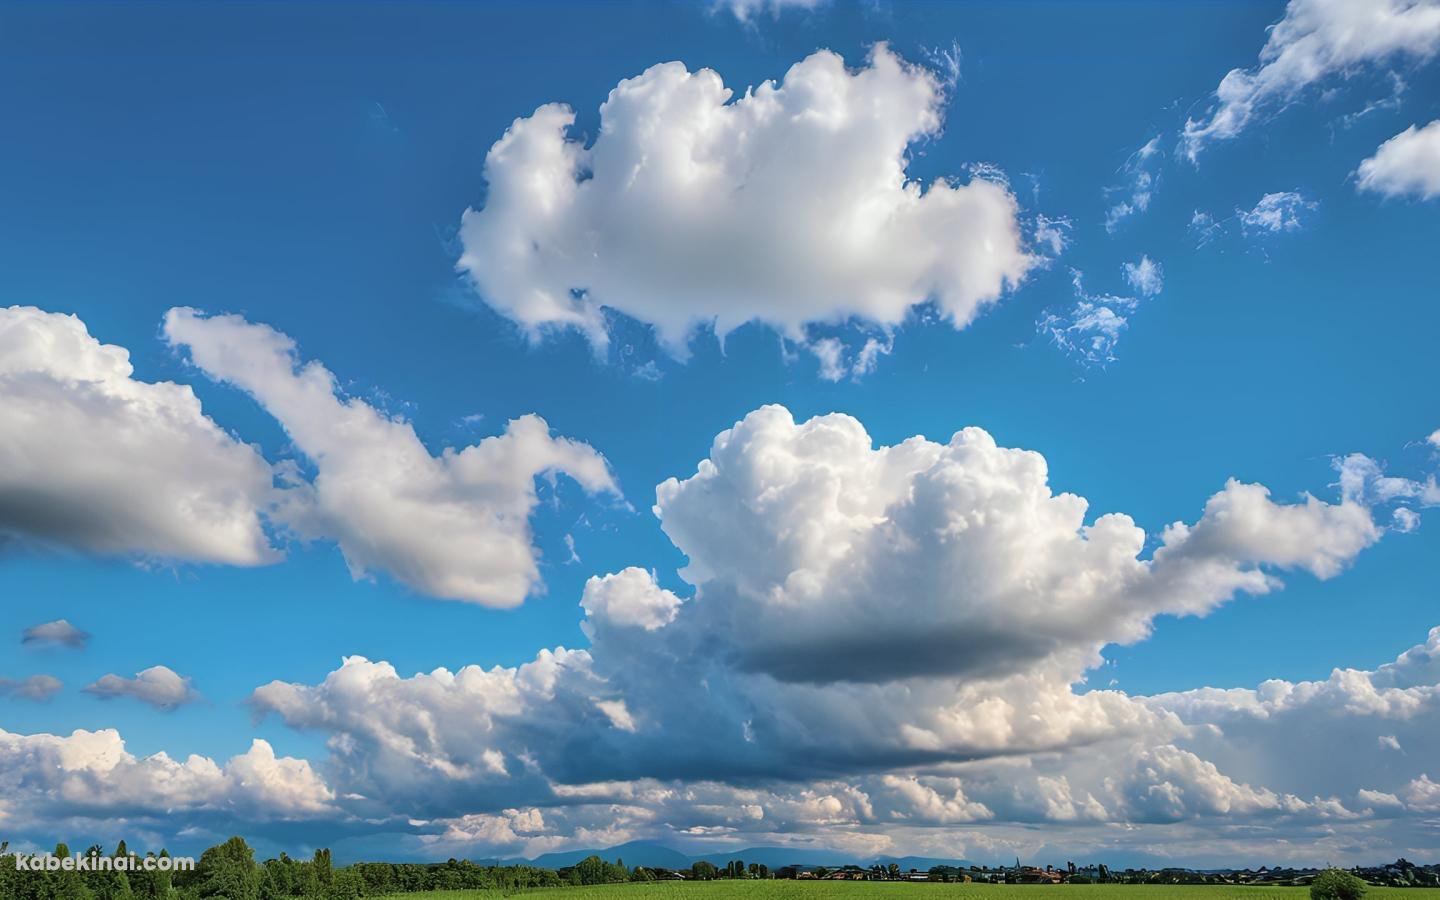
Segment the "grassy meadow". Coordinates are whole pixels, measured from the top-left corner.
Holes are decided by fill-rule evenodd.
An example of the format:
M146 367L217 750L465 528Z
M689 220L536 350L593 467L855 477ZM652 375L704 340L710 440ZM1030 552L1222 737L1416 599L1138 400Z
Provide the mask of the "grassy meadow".
M658 882L538 889L521 893L563 893L563 900L943 900L1101 900L1261 900L1309 900L1308 887L1255 887L1212 885L1003 885L881 882L748 881L721 880L699 883ZM497 891L442 891L396 895L381 900L498 900L507 894ZM1364 900L1440 900L1440 888L1369 888Z

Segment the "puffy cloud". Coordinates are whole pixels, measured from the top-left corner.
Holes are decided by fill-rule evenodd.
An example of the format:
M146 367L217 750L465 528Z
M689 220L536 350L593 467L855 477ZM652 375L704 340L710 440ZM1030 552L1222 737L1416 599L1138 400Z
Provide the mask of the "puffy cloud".
M1302 226L1302 215L1318 207L1318 203L1307 199L1297 191L1267 193L1249 210L1236 209L1236 215L1245 233L1273 233L1298 231Z
M1193 162L1210 142L1234 138L1271 108L1281 106L1311 86L1336 75L1348 76L1367 67L1430 59L1440 47L1440 5L1432 0L1290 0L1280 21L1271 27L1256 68L1230 70L1217 87L1210 110L1199 120L1186 120L1180 148Z
M902 815L908 817L913 814L937 823L954 823L978 821L992 818L995 814L982 803L970 801L965 797L962 784L956 779L952 779L945 792L937 789L933 780L923 782L915 776L886 775L881 777L881 783L900 797L908 808Z
M1126 797L1094 771L1039 770L1020 797L1011 777L982 784L930 781L934 770L1038 753L1068 753L1107 742L1143 742L1131 755L1185 736L1176 712L1110 690L1075 690L1106 644L1140 641L1157 615L1203 614L1241 591L1257 594L1276 589L1282 568L1331 577L1381 533L1364 507L1354 502L1277 504L1261 486L1228 483L1193 525L1171 525L1148 557L1146 534L1124 515L1091 516L1082 497L1052 492L1043 456L1000 446L980 429L965 429L944 444L917 438L877 449L858 421L838 414L796 423L784 408L767 406L718 436L693 476L660 484L654 512L689 564L682 573L696 595L682 603L637 568L590 582L584 595L589 651L547 650L520 668L440 670L404 677L388 664L352 658L318 685L271 683L254 692L252 705L294 726L328 733L337 782L405 814L429 819L579 801L570 784L718 781L816 783L878 772L902 780L865 786L871 813L858 800L817 801L830 818L859 822L983 818L984 812L1081 822L1129 814ZM1181 809L1212 809L1192 798L1209 794L1170 775L1160 781L1182 790ZM603 785L585 801L614 792ZM737 827L709 820L695 827Z
M172 710L181 705L198 700L198 695L191 686L190 679L177 673L162 664L139 671L134 678L126 678L113 674L107 674L85 688L85 692L107 699L127 696L164 710Z
M1127 805L1135 819L1142 821L1173 822L1199 815L1239 816L1263 810L1281 809L1282 799L1270 791L1236 783L1211 763L1190 752L1167 745L1142 752L1134 762L1134 768L1122 790L1126 792Z
M1363 505L1306 499L1297 505L1275 504L1263 487L1232 482L1209 500L1199 523L1169 527L1151 561L1139 559L1146 537L1127 515L1108 514L1087 523L1087 504L1080 496L1051 493L1045 459L1035 452L1002 448L982 429L965 428L944 445L917 438L875 450L859 421L837 413L797 425L784 408L766 406L716 438L709 457L689 480L669 480L658 487L656 511L668 536L691 561L682 574L702 591L695 609L722 616L727 632L749 632L741 664L787 680L882 680L916 674L1016 674L1040 661L1084 648L1078 659L1091 660L1095 644L1143 638L1154 614L1201 614L1241 590L1264 592L1275 584L1262 567L1302 568L1328 578L1380 534ZM863 660L836 652L863 634ZM905 597L906 615L894 615L895 598ZM913 621L926 621L926 635L914 636Z
M373 799L403 804L436 791L437 786L464 785L487 796L503 796L502 788L514 778L521 788L532 791L534 778L526 775L529 737L542 732L550 721L562 721L579 736L588 728L611 730L611 718L596 706L597 685L590 673L589 653L561 648L541 651L534 661L514 668L467 666L454 672L442 668L403 679L390 664L350 656L320 684L313 686L274 682L256 689L250 703L260 713L274 713L296 728L325 730L338 738L330 743L334 764L360 782L354 787ZM440 802L450 812L469 812L462 805L477 798L449 788Z
M507 809L498 814L471 814L444 821L444 832L430 837L428 843L452 846L481 846L491 849L525 847L548 829L541 809L531 807L524 809Z
M1427 813L1440 812L1440 785L1430 779L1427 775L1422 773L1419 777L1408 784L1404 792L1404 803L1410 808L1418 812Z
M1440 120L1435 120L1420 129L1413 125L1383 143L1372 157L1362 161L1356 173L1358 187L1362 190L1372 191L1389 197L1412 195L1428 200L1440 195Z
M1144 698L1146 704L1176 715L1187 727L1186 748L1221 768L1285 794L1323 798L1355 794L1362 804L1374 805L1381 794L1405 798L1413 810L1423 812L1423 783L1416 793L1415 780L1424 778L1423 765L1440 750L1440 642L1439 628L1432 630L1426 641L1374 670L1336 669L1324 680L1293 682L1271 679L1252 689L1199 689ZM1324 755L1304 751L1320 740L1330 749Z
M43 673L18 680L0 678L0 696L7 696L37 701L46 701L63 688L63 683L55 677Z
M979 176L963 184L942 178L925 187L907 177L908 148L940 133L944 87L931 71L907 64L882 44L875 48L866 67L852 72L834 52L821 51L792 66L781 83L767 82L737 98L713 70L689 71L679 62L657 65L615 87L602 107L599 135L589 147L566 134L576 118L569 108L552 103L515 122L485 158L488 197L483 208L466 211L461 230L464 251L459 263L485 302L533 333L547 326L578 327L600 348L608 341L603 307L651 324L671 350L681 356L693 328L706 323L722 336L747 321L762 321L801 341L808 325L856 319L884 327L900 324L913 306L933 299L944 317L960 328L1024 277L1037 260L1023 246L1015 198L1004 184Z
M1160 263L1151 260L1148 256L1143 255L1140 259L1133 263L1125 263L1123 269L1126 280L1134 290L1143 296L1153 296L1159 294L1163 288L1163 268Z
M195 364L211 377L246 390L280 422L297 448L315 465L314 482L294 485L274 514L304 537L337 541L355 578L383 570L416 591L433 596L505 607L519 605L541 581L528 518L537 503L535 477L546 473L565 472L590 493L618 491L605 459L584 443L552 436L544 419L529 414L510 422L504 433L459 450L448 447L434 457L408 422L387 416L362 400L340 396L333 375L317 361L300 364L293 340L275 330L231 315L207 317L193 310L178 308L167 313L164 332L174 345L187 347Z
M630 567L618 573L589 578L585 586L581 602L587 617L619 626L640 627L651 632L673 621L683 601L673 593L658 586L652 573L636 567Z
M78 730L67 736L48 734L19 735L0 730L0 791L11 804L7 826L17 832L36 825L44 836L44 823L66 818L107 824L122 816L133 824L162 827L175 816L220 816L249 823L311 818L336 814L333 793L304 760L277 757L268 742L256 739L248 751L229 760L223 767L206 757L193 755L180 762L161 752L141 759L127 752L118 731L108 729L97 731Z
M26 628L22 634L22 644L57 645L75 649L84 649L90 638L89 634L71 624L64 618Z
M227 779L231 803L245 808L248 816L277 816L285 818L303 818L333 813L333 793L318 774L313 771L307 761L289 757L278 757L267 740L255 739L249 751L230 760L223 771Z
M206 416L189 386L135 380L126 349L96 341L78 318L15 305L0 311L0 536L106 555L133 555L146 558L257 565L277 559L261 526L261 512L271 500L272 471L255 449L234 439Z

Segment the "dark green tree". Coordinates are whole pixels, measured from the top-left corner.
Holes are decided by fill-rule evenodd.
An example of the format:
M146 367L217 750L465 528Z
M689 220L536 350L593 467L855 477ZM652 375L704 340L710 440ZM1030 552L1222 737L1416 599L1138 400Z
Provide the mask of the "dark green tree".
M260 879L253 852L243 838L236 836L203 852L197 864L194 883L197 895L202 898L213 897L228 900L259 900Z
M328 886L332 880L333 874L331 853L330 849L320 849L315 852L312 862L317 878L322 886Z
M583 885L592 885L608 883L613 879L614 875L611 866L598 856L592 855L580 861L575 867L575 871L578 875L579 883Z

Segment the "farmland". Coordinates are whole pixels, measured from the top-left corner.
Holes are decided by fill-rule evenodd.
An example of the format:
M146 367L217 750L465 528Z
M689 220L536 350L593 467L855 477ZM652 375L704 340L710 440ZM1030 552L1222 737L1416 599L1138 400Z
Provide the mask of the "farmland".
M747 881L741 880L686 884L673 882L536 889L522 893L553 895L554 900L943 900L1127 900L1308 900L1308 889L1300 887L1258 887L1215 885L1051 885L923 884L865 882ZM482 891L441 891L395 895L381 900L502 900L506 892ZM1366 894L1366 900L1440 900L1440 888L1371 888Z

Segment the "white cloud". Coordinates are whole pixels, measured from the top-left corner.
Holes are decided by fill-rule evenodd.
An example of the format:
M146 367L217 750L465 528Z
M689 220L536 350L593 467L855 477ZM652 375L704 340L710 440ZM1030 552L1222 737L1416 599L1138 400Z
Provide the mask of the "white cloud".
M1216 220L1212 214L1196 209L1192 214L1188 229L1197 241L1197 250L1211 243L1225 231L1223 223Z
M907 813L921 816L930 821L947 824L978 821L993 818L994 813L982 803L970 801L965 796L962 785L956 780L946 787L953 787L953 791L947 790L944 794L931 783L923 782L915 776L884 775L881 779L882 784L900 796L908 806Z
M1057 257L1069 246L1072 223L1068 218L1050 218L1038 213L1035 218L1035 225L1033 235L1033 240L1035 244L1048 250L1052 257Z
M256 690L251 704L293 726L327 732L339 789L355 786L387 809L426 818L519 808L572 796L556 785L691 779L804 781L879 772L904 777L907 767L994 764L1031 753L1068 754L1101 742L1138 742L1132 758L1184 736L1175 713L1110 690L1075 690L1106 644L1143 640L1157 615L1202 615L1240 592L1260 594L1280 587L1277 571L1291 567L1329 578L1381 533L1359 503L1275 503L1262 487L1231 482L1211 499L1197 523L1171 526L1148 557L1146 534L1124 515L1090 516L1083 498L1050 490L1045 462L1038 453L1002 448L980 429L966 429L944 444L917 438L877 449L858 421L838 413L797 424L783 408L766 406L720 435L692 477L659 485L655 510L674 545L690 559L683 576L697 591L682 604L638 568L590 582L585 595L589 651L545 650L526 666L400 675L391 665L353 657L318 685L272 683ZM1094 771L1039 771L1022 797L993 772L988 782L869 785L872 813L830 791L815 796L819 819L873 821L877 815L958 820L991 812L1081 822L1128 814L1132 806ZM1215 791L1181 784L1178 774L1163 779L1193 799ZM1215 810L1220 802L1181 798L1179 809ZM1237 778L1227 789L1239 797L1248 790Z
M604 458L584 443L552 436L544 420L529 414L510 422L504 433L459 450L448 448L433 456L406 421L387 416L361 400L340 395L333 375L319 362L300 363L294 342L283 334L235 316L206 317L190 309L172 309L165 318L165 334L174 345L187 347L193 362L209 376L245 389L281 423L293 443L317 469L313 483L293 485L274 515L307 538L336 540L356 578L382 570L415 590L436 597L507 607L520 604L541 581L528 518L537 503L535 477L563 471L590 493L618 491Z
M37 701L46 701L63 688L63 683L55 677L43 673L18 680L0 678L0 696L7 696Z
M1387 475L1383 466L1377 461L1363 453L1352 453L1335 459L1332 464L1339 476L1337 484L1343 496L1367 505L1384 505L1399 501L1410 501L1426 507L1440 505L1440 485L1433 474L1422 480Z
M206 416L189 386L135 380L126 349L97 342L78 318L27 307L0 308L0 538L69 547L92 553L248 565L267 563L276 559L261 525L261 512L272 499L272 472L263 458L251 447L234 439Z
M113 674L107 674L85 688L86 692L105 699L127 696L164 710L171 710L198 699L198 695L191 686L191 680L162 665L158 665L142 670L133 678L126 678Z
M1249 210L1236 209L1236 215L1246 233L1260 232L1271 233L1298 231L1302 226L1302 215L1318 207L1318 203L1307 199L1297 191L1267 193Z
M822 4L825 0L712 0L713 8L729 11L741 22L750 23L759 15L767 15L772 18L777 18L786 10L814 10Z
M1440 47L1440 4L1432 0L1290 0L1280 21L1271 27L1256 68L1230 70L1216 89L1212 106L1200 120L1187 120L1180 143L1183 151L1192 162L1209 142L1232 139L1265 114L1298 96L1304 89L1335 76L1348 76L1369 67L1430 59Z
M1422 773L1419 777L1408 784L1404 793L1404 800L1407 806L1419 812L1428 813L1440 812L1440 785L1430 779L1427 775Z
M506 847L520 849L536 836L545 833L548 829L542 810L533 807L524 809L507 809L498 814L470 814L446 821L444 833L433 837L431 843L448 846L482 846L488 848Z
M1365 507L1352 503L1332 505L1310 498L1294 505L1275 504L1263 487L1232 482L1210 499L1198 523L1170 525L1150 562L1139 558L1146 536L1126 515L1109 514L1087 522L1087 503L1076 495L1051 493L1044 459L1038 453L1002 448L982 429L965 428L944 445L918 438L876 450L859 422L837 413L797 425L783 408L766 406L716 438L709 457L687 481L669 480L658 487L656 512L673 543L690 559L684 577L700 588L695 610L723 611L724 621L752 633L739 651L742 665L786 680L823 681L843 669L845 680L883 680L921 673L1007 674L1028 671L1041 660L1079 653L1074 661L1091 659L1096 640L1128 642L1143 637L1154 614L1201 614L1241 590L1262 594L1275 585L1261 566L1302 568L1328 578L1381 534ZM861 660L834 651L860 634L867 649ZM952 652L958 641L982 646L965 654ZM912 621L928 622L923 638L909 631ZM908 614L895 616L896 597L906 598Z
M71 624L64 618L26 628L22 634L22 644L58 645L74 649L84 649L90 638L89 634Z
M1434 120L1420 129L1413 125L1383 143L1372 157L1362 161L1356 173L1358 188L1390 196L1414 195L1427 200L1440 196L1440 120Z
M629 567L618 573L590 578L585 585L581 603L587 617L621 627L639 627L651 632L673 622L683 601L673 593L658 586L652 573L636 567Z
M1440 630L1433 629L1425 642L1372 671L1337 668L1325 680L1294 682L1270 679L1254 689L1200 689L1145 698L1147 705L1176 714L1190 729L1185 741L1188 749L1224 769L1238 772L1279 792L1303 796L1330 797L1352 795L1363 789L1362 803L1374 804L1385 795L1404 797L1413 811L1425 811L1422 765L1440 749ZM1322 734L1328 750L1324 755L1305 751Z
M1392 512L1392 527L1397 531L1403 533L1410 533L1415 531L1419 528L1421 521L1421 516L1409 508L1399 507Z
M1238 224L1239 233L1255 242L1278 234L1298 232L1304 228L1311 213L1319 207L1319 203L1298 191L1267 192L1250 208L1235 207L1232 214L1220 220L1208 212L1196 209L1193 213L1187 229L1196 240L1197 248L1202 248L1233 231Z
M488 797L506 797L501 787L513 779L526 785L526 760L530 755L526 739L549 732L566 746L587 731L612 730L612 719L594 704L600 685L591 675L589 653L560 648L540 651L533 662L514 668L467 666L453 672L443 668L402 679L391 664L350 656L319 684L311 686L276 681L255 690L250 702L257 711L277 714L293 727L322 729L345 738L331 744L332 764L356 781L354 788L374 800L414 806L417 795L433 797L426 806L442 805L461 813L460 804L477 799L477 791ZM563 721L570 734L546 726L553 721ZM443 799L432 793L446 788Z
M333 793L304 760L276 757L269 743L255 739L250 749L221 767L209 758L193 755L180 762L161 752L141 759L127 752L119 733L112 729L94 731L78 730L67 736L47 734L22 735L0 731L0 781L6 801L11 803L6 825L16 830L27 824L47 825L64 819L89 821L89 826L111 823L121 816L134 826L175 828L174 818L181 815L221 814L246 824L334 815Z
M1147 211L1160 179L1158 169L1164 158L1164 153L1160 148L1160 139L1157 135L1129 156L1118 172L1122 178L1121 184L1107 188L1105 192L1107 197L1118 194L1122 197L1107 209L1104 223L1107 232L1115 233L1125 218Z
M1280 810L1283 800L1273 792L1238 783L1223 773L1213 764L1188 751L1168 745L1140 752L1121 789L1132 817L1138 821L1172 822L1203 815L1235 817L1260 811Z
M893 334L887 334L882 337L869 336L857 350L836 337L825 337L812 340L805 345L817 358L819 376L828 381L837 382L846 378L857 381L876 370L880 357L889 355L893 349Z
M1105 294L1092 295L1085 290L1083 272L1071 269L1074 303L1066 308L1044 310L1036 324L1037 331L1063 352L1085 366L1103 366L1116 360L1116 348L1123 333L1128 328L1129 317L1139 305L1140 298ZM1136 267L1134 277L1153 278L1152 285L1158 289L1161 277L1158 265L1152 263L1153 269L1142 272L1136 264L1126 264L1122 271L1131 280L1131 268ZM1141 266L1150 261L1142 257Z
M1148 256L1143 255L1137 262L1124 264L1124 273L1126 280L1140 295L1148 297L1159 294L1163 288L1163 268L1160 263L1151 260Z
M602 106L600 132L590 147L566 135L576 116L569 108L552 103L515 122L486 156L487 204L464 214L460 269L471 277L484 301L534 334L547 326L580 327L598 348L608 342L603 306L653 325L671 351L681 356L694 328L711 324L721 337L745 322L762 321L803 342L807 325L856 319L879 326L897 326L915 305L934 299L942 316L962 328L1038 262L1023 246L1015 199L1006 186L979 176L962 185L942 178L925 187L907 178L908 151L942 129L943 85L932 72L906 63L881 44L863 69L850 72L839 55L823 50L792 66L781 83L767 82L737 98L714 71L689 72L680 62L657 65L617 86Z

